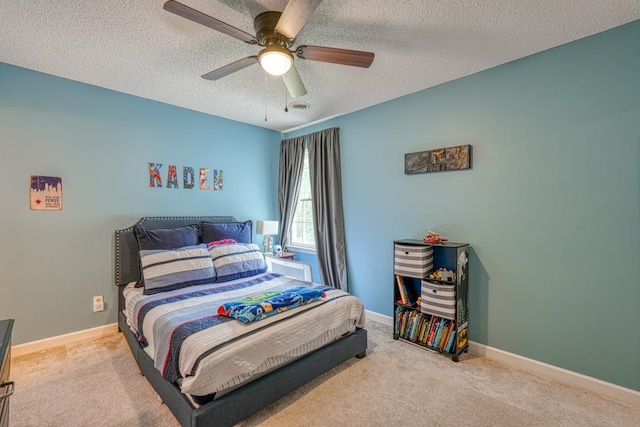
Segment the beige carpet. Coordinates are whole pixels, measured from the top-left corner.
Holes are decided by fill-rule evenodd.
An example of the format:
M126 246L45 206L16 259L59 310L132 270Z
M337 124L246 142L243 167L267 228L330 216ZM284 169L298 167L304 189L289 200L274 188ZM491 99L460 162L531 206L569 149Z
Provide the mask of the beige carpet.
M360 360L354 358L301 388L243 422L243 426L381 426L386 425L423 426L640 426L640 407L630 406L590 392L514 369L499 363L468 354L458 364L445 357L392 339L390 328L375 322L368 322L369 346L367 357ZM121 333L14 358L11 377L16 381L16 391L11 400L10 426L178 426L167 407L160 403L153 389L139 373Z

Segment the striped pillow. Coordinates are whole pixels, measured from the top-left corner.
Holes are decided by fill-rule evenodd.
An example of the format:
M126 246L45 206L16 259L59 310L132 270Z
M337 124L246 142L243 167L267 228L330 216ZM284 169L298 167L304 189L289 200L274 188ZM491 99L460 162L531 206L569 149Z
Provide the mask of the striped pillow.
M144 294L149 295L178 289L192 285L215 282L216 275L211 257L205 244L190 246L169 250L140 250L140 257L144 282Z
M216 282L223 282L245 277L249 277L266 271L267 267L264 256L259 247L255 244L234 244L210 247L209 251L217 274Z

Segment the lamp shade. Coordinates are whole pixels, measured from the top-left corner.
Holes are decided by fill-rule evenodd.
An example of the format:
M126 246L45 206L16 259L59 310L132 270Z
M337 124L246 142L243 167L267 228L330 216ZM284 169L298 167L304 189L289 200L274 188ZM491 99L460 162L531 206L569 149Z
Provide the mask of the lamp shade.
M261 235L277 235L279 231L279 225L278 221L268 220L258 220L256 228L256 234Z
M293 64L292 55L289 51L285 50L277 45L270 45L261 51L258 56L258 61L266 72L272 75L277 76L285 74Z

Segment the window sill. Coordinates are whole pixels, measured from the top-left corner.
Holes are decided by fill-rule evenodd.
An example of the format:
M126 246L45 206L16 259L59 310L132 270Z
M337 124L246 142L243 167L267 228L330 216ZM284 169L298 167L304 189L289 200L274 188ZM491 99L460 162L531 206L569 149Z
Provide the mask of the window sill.
M304 253L309 254L316 255L316 249L314 248L291 245L288 245L286 248L287 251L290 251Z

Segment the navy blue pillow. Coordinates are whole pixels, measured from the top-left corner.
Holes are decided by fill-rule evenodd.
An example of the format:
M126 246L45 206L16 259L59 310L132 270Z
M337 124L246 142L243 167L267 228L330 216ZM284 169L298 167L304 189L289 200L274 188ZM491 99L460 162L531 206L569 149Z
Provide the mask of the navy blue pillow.
M138 251L147 250L167 250L191 246L197 246L199 243L199 231L197 223L187 226L171 228L167 228L147 229L139 225L134 227L134 233L138 246ZM135 287L142 287L144 284L144 279L142 273L142 268L139 261L141 275Z
M198 224L194 224L186 226L171 228L167 228L147 229L141 226L134 227L134 232L138 245L138 250L166 250L179 248L187 246L195 246L199 244L198 235Z
M202 244L225 239L234 239L238 243L252 243L252 221L249 220L244 222L228 222L224 223L200 222L200 228L202 236Z

